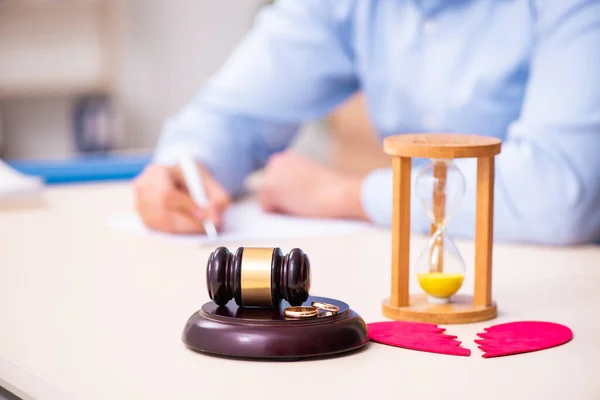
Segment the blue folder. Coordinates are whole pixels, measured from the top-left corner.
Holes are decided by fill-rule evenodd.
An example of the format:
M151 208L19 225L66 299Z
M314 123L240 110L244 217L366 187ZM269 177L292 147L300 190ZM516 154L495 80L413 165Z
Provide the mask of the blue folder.
M152 159L152 154L134 155L99 155L79 156L67 159L53 160L6 160L7 165L24 174L41 177L48 185L57 184L117 180L128 180L137 176Z

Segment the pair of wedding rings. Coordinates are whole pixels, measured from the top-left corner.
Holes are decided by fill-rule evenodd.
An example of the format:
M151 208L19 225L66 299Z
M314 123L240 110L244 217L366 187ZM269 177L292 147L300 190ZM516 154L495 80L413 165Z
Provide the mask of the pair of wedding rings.
M303 318L311 318L319 316L319 315L324 317L329 316L336 315L340 308L334 305L322 302L315 302L317 301L311 303L311 306L305 306L289 307L284 310L284 315L289 318L294 318L298 319Z

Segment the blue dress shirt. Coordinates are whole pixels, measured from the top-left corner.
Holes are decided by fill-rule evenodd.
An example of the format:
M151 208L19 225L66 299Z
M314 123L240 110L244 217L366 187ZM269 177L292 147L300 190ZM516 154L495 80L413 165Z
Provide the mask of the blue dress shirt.
M158 163L174 163L174 145L186 143L232 195L238 194L248 174L264 165L270 155L288 147L303 122L320 119L358 90L365 95L371 120L381 137L411 132L459 132L494 136L503 140L502 153L496 157L495 210L495 240L559 244L588 242L600 239L600 0L280 0L260 12L253 27L226 62L183 110L167 121L155 155ZM373 222L385 227L391 223L392 177L390 168L372 171L362 185L362 205ZM473 237L475 222L476 160L463 159L454 161L466 177L467 187L462 206L447 228L451 236ZM411 230L426 232L430 223L413 192ZM414 177L422 160L415 160Z

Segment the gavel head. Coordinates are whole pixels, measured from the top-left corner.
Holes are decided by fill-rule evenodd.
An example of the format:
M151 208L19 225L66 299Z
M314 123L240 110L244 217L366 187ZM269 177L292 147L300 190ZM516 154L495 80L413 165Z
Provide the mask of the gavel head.
M210 298L218 305L224 306L233 298L239 307L277 307L281 300L285 300L293 306L299 306L308 299L310 287L310 262L308 256L300 249L294 248L288 254L284 255L280 248L245 248L239 247L234 255L226 247L218 247L210 256L207 263L207 287Z

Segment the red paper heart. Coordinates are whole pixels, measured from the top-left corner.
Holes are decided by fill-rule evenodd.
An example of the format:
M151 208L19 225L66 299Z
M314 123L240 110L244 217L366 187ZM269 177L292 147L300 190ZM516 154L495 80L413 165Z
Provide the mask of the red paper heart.
M530 352L542 350L561 345L570 341L573 337L572 331L566 326L550 322L528 321L521 321L497 325L483 329L487 332L477 334L482 340L475 340L480 350L484 351L483 358L488 358Z
M433 324L413 322L397 321L391 322L378 322L368 324L368 328L370 339L378 343L420 351L451 355L464 356L468 356L472 353L469 349L460 347L461 342L455 340L456 336L444 334L445 329Z

